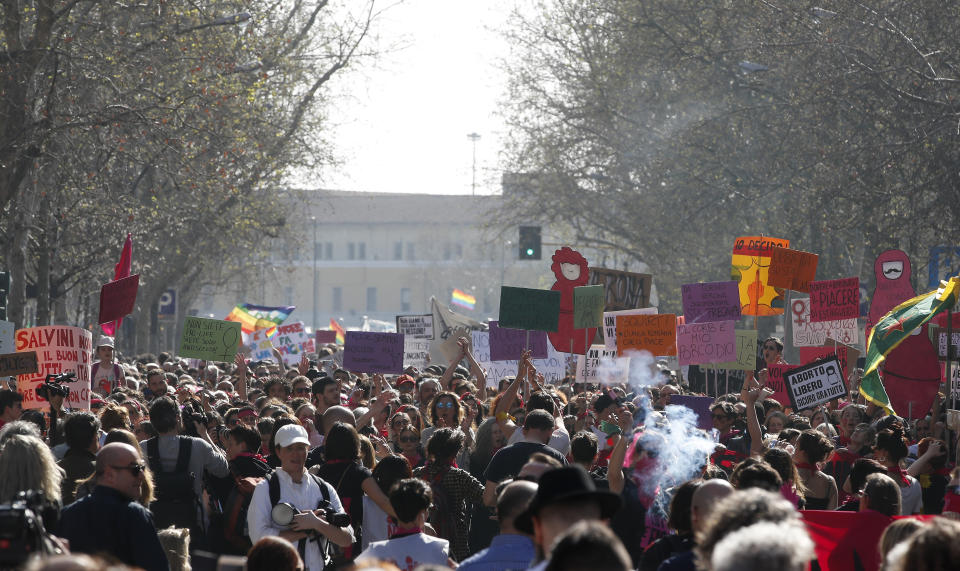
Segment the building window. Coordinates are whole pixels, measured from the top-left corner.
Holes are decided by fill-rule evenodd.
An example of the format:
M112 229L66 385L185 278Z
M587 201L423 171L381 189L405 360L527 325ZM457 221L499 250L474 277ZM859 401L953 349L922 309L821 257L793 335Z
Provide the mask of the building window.
M365 260L366 258L365 242L360 242L357 246L358 251L357 258L361 260Z
M368 287L366 291L367 301L367 311L372 312L377 311L377 287Z
M403 242L394 242L393 259L396 260L401 260L403 251Z
M411 260L415 260L415 252L414 243L408 242L406 245L406 259Z
M347 259L350 260L354 260L356 252L355 251L355 245L353 242L349 242L347 246Z
M325 245L325 258L323 259L332 260L333 258L333 243L331 242L326 242Z
M401 307L401 311L407 312L411 310L411 302L410 304L411 290L408 288L402 288L400 295Z
M334 287L332 290L332 307L333 311L342 311L342 287Z

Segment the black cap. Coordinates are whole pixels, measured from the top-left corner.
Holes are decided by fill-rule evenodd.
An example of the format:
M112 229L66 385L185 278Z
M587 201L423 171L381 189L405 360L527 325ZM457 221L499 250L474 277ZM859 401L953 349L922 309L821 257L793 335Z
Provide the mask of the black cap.
M525 511L518 515L513 525L521 532L532 535L533 531L532 517L538 513L543 507L568 500L591 499L596 500L601 509L601 519L610 519L622 506L620 495L606 490L597 490L593 480L585 470L578 466L571 466L556 469L545 472L538 481L538 488L536 494Z

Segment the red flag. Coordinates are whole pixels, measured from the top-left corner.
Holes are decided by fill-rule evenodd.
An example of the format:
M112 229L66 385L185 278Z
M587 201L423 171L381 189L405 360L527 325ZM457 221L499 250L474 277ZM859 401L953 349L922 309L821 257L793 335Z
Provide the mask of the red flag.
M130 276L132 268L132 236L128 232L122 251L120 259L115 268L114 281ZM115 321L102 324L100 326L106 336L114 336L119 329L122 322L122 318Z

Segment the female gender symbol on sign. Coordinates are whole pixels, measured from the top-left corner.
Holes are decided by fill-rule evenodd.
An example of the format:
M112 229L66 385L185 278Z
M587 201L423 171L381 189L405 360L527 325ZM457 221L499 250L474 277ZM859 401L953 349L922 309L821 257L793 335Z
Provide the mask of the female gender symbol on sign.
M239 334L237 328L230 327L230 328L225 329L222 335L221 340L223 344L223 353L221 356L224 361L228 361L234 357L239 343Z

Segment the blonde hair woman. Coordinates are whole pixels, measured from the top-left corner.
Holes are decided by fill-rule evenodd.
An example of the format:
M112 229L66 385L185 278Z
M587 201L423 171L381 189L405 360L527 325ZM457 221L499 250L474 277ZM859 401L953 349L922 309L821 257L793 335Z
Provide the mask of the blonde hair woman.
M61 483L62 475L50 450L42 440L33 436L15 435L7 439L0 450L0 502L5 503L12 502L20 491L41 490L48 501L61 502Z

